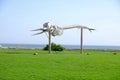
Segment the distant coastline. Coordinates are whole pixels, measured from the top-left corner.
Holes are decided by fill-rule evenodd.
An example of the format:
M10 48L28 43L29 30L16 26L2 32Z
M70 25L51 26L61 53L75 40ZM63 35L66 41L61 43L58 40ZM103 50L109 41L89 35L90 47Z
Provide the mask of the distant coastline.
M41 44L12 44L0 43L0 48L15 48L28 49L43 49L46 45L45 44L39 45ZM99 50L120 50L120 46L106 46L92 45L85 45L84 48L85 49ZM80 49L80 45L62 45L67 49Z

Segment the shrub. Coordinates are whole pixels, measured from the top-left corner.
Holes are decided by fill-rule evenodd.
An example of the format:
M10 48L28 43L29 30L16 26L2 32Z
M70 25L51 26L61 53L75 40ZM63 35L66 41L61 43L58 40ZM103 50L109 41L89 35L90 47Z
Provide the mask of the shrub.
M66 49L61 45L58 45L54 43L51 43L51 50L54 51L62 51ZM44 48L44 50L48 50L49 46L48 43Z

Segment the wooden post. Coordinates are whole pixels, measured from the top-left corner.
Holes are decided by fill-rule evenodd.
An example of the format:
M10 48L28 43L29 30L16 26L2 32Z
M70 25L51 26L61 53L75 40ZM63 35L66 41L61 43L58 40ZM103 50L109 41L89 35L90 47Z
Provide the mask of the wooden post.
M83 28L81 28L81 34L80 45L81 45L80 49L80 53L83 54Z
M48 32L49 36L49 54L51 54L51 31Z

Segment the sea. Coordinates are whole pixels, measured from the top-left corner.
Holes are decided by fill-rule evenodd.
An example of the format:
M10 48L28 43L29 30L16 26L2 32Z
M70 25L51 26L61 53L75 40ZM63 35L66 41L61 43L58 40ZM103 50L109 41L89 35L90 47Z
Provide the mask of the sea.
M0 43L0 48L17 48L30 49L42 49L47 45L45 44L12 44L4 43ZM120 50L120 46L108 46L94 45L84 45L83 48L84 49L98 50ZM61 45L67 49L80 49L80 45Z

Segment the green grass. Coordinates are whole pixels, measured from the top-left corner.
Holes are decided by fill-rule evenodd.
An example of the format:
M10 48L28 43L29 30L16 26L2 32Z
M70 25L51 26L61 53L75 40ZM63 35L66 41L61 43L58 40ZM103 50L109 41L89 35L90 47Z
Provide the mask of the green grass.
M79 51L69 51L57 52L53 52L53 54L48 54L48 52L47 51L37 50L13 50L7 49L9 50L0 50L0 80L120 80L120 52L117 52L117 55L113 55L113 52L93 51L85 51L84 54L80 54ZM39 53L38 55L34 55L32 54L36 52ZM89 53L89 55L85 55L88 53Z

